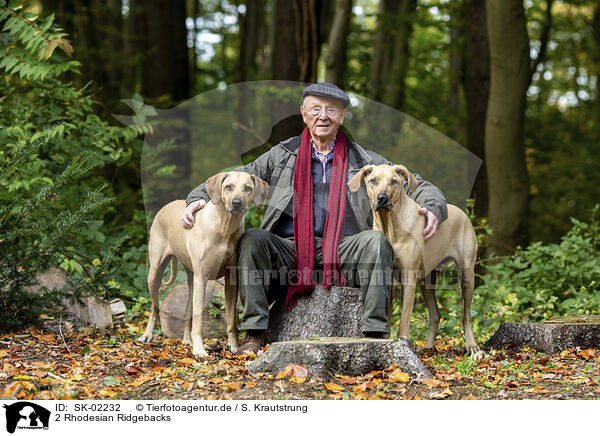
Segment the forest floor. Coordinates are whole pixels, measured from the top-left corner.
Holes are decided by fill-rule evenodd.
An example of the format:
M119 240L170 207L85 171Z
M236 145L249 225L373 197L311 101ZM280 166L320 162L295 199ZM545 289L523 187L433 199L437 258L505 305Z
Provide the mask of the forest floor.
M600 399L600 351L596 349L570 349L554 354L545 354L529 349L487 350L474 359L460 353L449 339L436 342L436 351L425 353L417 346L423 360L435 377L431 379L416 382L395 366L358 377L333 373L329 379L313 378L301 365L291 365L279 374L249 374L245 365L256 356L240 357L228 353L224 341L206 339L205 343L209 356L204 360L195 359L188 348L179 340L159 338L149 345L135 342L145 324L145 319L108 330L85 328L77 332L66 322L58 334L30 327L21 331L0 334L0 398L29 400L56 399L201 399L205 400L318 399L410 399L414 400L447 399Z

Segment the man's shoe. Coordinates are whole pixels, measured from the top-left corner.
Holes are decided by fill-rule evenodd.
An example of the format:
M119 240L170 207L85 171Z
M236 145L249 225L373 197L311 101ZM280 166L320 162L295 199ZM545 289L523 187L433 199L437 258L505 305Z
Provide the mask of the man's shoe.
M255 331L251 332L247 332L236 354L239 355L245 354L251 351L257 353L260 349L266 345L266 335L265 331L256 332Z

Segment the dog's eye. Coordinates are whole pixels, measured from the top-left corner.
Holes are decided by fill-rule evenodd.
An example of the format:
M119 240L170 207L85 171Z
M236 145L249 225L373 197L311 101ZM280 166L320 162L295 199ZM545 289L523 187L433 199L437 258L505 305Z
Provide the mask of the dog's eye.
M228 191L233 191L234 187L234 185L232 184L228 184L230 185L226 185L225 188Z
M253 189L248 185L245 185L243 189L244 192L249 192Z
M376 185L377 183L377 182L376 178L373 178L368 181L371 185Z
M392 186L394 186L398 184L398 180L395 179L391 179L390 184Z

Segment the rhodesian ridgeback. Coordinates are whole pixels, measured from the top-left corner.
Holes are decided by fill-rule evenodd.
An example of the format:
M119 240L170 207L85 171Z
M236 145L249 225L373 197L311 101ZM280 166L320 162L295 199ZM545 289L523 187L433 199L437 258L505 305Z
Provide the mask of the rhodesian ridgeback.
M150 269L148 276L148 286L152 301L152 309L145 332L138 340L142 342L148 342L152 340L154 330L159 314L159 303L158 294L164 271L171 261L171 278L166 284L170 284L175 279L178 259L186 269L189 295L185 311L185 319L190 321L185 323L183 342L192 346L192 353L198 357L207 356L202 339L202 316L204 297L207 281L225 277L225 303L228 339L228 344L232 352L238 351L236 324L237 287L231 283L231 274L227 272L228 267L237 265L236 245L244 230L244 214L252 201L260 207L268 192L268 184L256 176L243 172L218 173L206 181L206 189L211 201L196 213L194 225L189 229L185 229L179 222L186 205L185 200L176 200L163 207L157 214L150 229L149 248Z
M448 204L448 219L441 223L435 234L429 240L424 240L423 233L426 218L418 213L420 206L408 196L403 187L403 182L407 181L409 190L413 193L419 183L404 165L370 165L364 167L349 181L348 186L351 191L356 192L364 179L373 214L373 229L383 231L393 247L396 268L400 270L400 274L403 291L402 310L398 336L405 338L409 338L409 326L414 303L415 290L417 282L421 282L421 288L429 312L430 324L426 347L433 348L439 324L440 314L435 295L435 286L429 288L423 284L423 279L429 277L434 285L440 267L449 260L453 260L457 266L463 301L463 324L467 351L472 354L478 350L473 334L470 308L474 287L474 270L478 246L476 235L470 221L464 212L455 206Z

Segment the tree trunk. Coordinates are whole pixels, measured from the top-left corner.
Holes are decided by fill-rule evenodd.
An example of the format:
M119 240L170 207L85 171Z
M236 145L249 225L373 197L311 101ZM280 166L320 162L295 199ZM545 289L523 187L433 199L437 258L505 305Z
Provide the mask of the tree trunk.
M489 94L490 78L490 64L485 11L485 0L465 0L463 4L465 23L465 74L463 78L467 109L467 144L470 151L484 161L478 172L472 194L475 201L475 214L480 217L488 217L488 190L485 151L485 128Z
M316 0L274 0L274 33L272 65L272 79L295 80L309 82L316 82L317 74L317 63L320 51L321 42L319 38L319 7L317 7Z
M258 65L257 61L264 45L264 0L247 0L245 4L246 8L245 14L239 16L240 30L239 34L240 44L240 51L238 73L238 81L242 82L256 79L258 75Z
M382 102L397 109L403 109L405 96L405 81L409 65L409 43L413 28L413 20L412 15L416 8L416 0L381 0L380 5L378 23L378 32L375 38L375 46L373 63L371 72L372 98Z
M326 82L334 83L343 88L343 76L345 68L346 56L347 35L351 17L352 5L352 0L336 0L335 5L335 12L328 40L328 49L325 57L326 73Z
M180 1L172 2L165 0L156 0L151 4L144 2L136 2L138 24L136 33L140 40L140 51L143 55L141 63L142 72L141 76L142 94L145 98L154 98L170 96L171 103L176 102L189 98L189 72L187 46L187 31L185 23L186 15L185 2Z
M600 1L597 1L596 7L594 11L593 24L593 31L595 43L595 63L596 85L596 102L599 113L600 111Z
M528 240L528 224L529 188L524 149L524 126L526 95L530 74L529 43L524 9L522 0L488 0L486 13L490 51L491 73L490 95L485 130L485 152L487 164L489 191L489 221L494 231L490 239L490 249L500 255L512 253L518 245L525 246Z
M448 103L450 111L454 118L451 135L456 139L457 130L459 125L460 115L460 85L462 73L462 60L461 53L463 50L463 44L460 37L461 31L461 27L463 27L463 18L460 13L457 0L450 0L451 14L450 37L450 60L449 65L450 69L449 88L449 96Z

